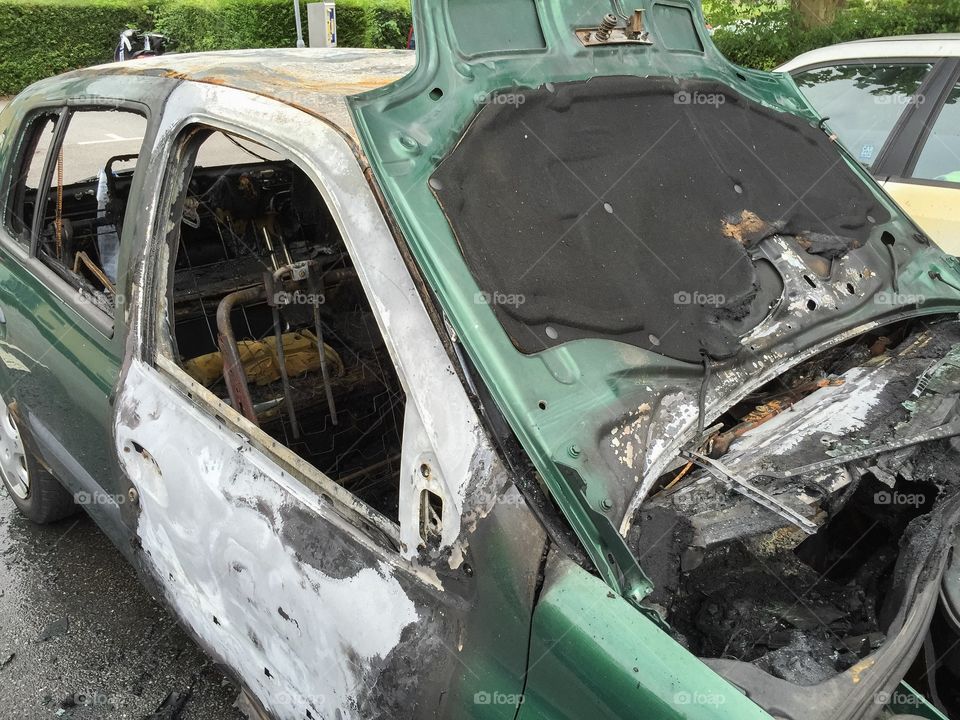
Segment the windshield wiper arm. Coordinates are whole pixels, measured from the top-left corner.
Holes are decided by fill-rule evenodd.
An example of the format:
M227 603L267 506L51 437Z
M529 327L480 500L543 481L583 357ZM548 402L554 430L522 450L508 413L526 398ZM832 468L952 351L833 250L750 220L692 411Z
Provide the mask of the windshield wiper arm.
M742 477L732 470L718 461L697 452L684 451L681 455L706 470L717 479L728 485L735 491L761 506L775 513L808 535L816 533L818 526L813 522Z

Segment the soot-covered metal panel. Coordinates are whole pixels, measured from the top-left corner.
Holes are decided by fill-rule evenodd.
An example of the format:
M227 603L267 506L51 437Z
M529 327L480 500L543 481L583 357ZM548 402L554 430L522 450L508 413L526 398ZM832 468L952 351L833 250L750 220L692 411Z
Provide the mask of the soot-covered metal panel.
M501 93L489 99L458 144L433 175L430 184L453 229L469 267L516 347L529 354L577 338L598 337L619 340L684 360L731 357L740 349L740 337L757 324L782 288L779 279L758 270L753 256L760 241L774 234L791 236L808 252L835 258L866 242L874 225L890 219L887 211L841 157L826 133L795 116L770 110L717 83L660 78L608 77Z

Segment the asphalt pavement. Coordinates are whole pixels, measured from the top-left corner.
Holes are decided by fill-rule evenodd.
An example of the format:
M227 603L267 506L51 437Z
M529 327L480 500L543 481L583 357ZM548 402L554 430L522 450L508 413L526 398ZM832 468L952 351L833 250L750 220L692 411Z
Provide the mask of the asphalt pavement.
M21 516L5 492L0 489L0 720L28 720L52 718L114 720L241 720L244 716L232 706L238 693L159 602L155 601L141 586L134 571L85 513L48 526L37 526ZM182 710L167 710L182 702Z

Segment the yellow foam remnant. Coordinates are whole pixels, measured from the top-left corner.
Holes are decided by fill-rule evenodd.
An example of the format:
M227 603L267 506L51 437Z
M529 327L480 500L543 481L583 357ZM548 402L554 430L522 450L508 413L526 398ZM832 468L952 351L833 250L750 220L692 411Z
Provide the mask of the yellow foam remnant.
M248 381L261 386L276 382L281 376L275 335L263 340L243 340L238 342L238 350ZM308 331L303 330L283 334L282 339L287 371L289 376L293 377L320 370L320 360L316 336ZM223 377L223 360L221 352L217 351L185 361L182 366L190 376L205 386L210 386ZM341 376L344 371L343 362L335 350L324 343L327 362L332 376Z
M862 673L864 672L875 664L875 659L869 657L852 666L849 670L853 684L857 684L860 682Z

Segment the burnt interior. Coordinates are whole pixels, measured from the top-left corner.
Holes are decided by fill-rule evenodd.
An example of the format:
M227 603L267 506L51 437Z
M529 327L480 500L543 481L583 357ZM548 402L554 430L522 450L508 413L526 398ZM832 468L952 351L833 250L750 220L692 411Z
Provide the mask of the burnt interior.
M758 324L782 288L776 275L757 265L759 243L773 234L795 238L803 251L830 260L866 243L891 216L871 190L843 159L825 132L799 117L767 108L716 82L623 76L505 90L485 104L429 181L481 291L491 298L521 298L518 302L492 302L493 311L518 349L529 354L584 336L615 339L682 360L731 357L741 350L740 337Z
M113 293L104 292L104 283L97 271L103 266L97 241L98 229L122 226L125 204L130 191L133 169L122 169L110 174L115 200L106 211L99 211L96 197L97 177L63 186L61 247L58 253L55 228L57 197L55 192L47 193L40 234L39 253L47 260L47 264L73 284L81 283L89 292L111 306ZM27 211L32 214L33 196L27 202ZM77 258L88 257L94 267Z
M129 164L129 156L111 156L105 166L112 200L103 208L97 198L99 180L96 176L62 184L59 194L55 187L43 193L44 201L39 220L38 255L48 267L81 292L84 298L112 315L114 310L116 277L112 278L104 271L105 264L97 237L105 233L116 233L116 229L122 227L134 170ZM38 190L25 188L22 203L16 210L13 223L24 235L28 235L37 201ZM57 233L58 201L60 229Z
M884 445L943 427L957 418L960 371L960 323L954 317L904 322L859 336L800 364L731 408L695 448L815 523L815 532L806 535L794 522L748 498L704 468L681 459L660 480L637 514L628 539L657 588L649 600L661 608L679 641L700 657L731 659L753 664L772 675L805 687L820 684L878 650L897 631L914 596L909 580L944 549L934 538L936 527L952 528L958 492L956 438L938 439L884 452ZM866 448L873 448L867 457L785 478L774 475ZM824 419L831 413L843 416L835 425Z
M77 301L100 307L109 317L113 315L116 295L118 252L126 209L138 156L133 150L140 147L146 125L146 117L134 111L111 108L92 107L67 111L60 108L37 111L29 121L13 165L14 182L7 200L7 223L25 246L30 246L44 265L78 291ZM84 127L99 120L109 123L115 134L106 143L84 141ZM123 146L128 151L118 153Z
M186 371L227 402L232 401L221 365L230 365L223 352L225 340L217 322L217 310L231 294L245 294L228 315L240 353L256 421L267 433L394 521L398 516L398 476L405 397L392 362L343 240L314 182L291 161L270 157L267 149L243 139L215 132L211 137L222 146L215 164L194 167L178 210L180 219L169 312L174 352ZM274 308L285 347L284 360L290 375L286 392L281 376ZM228 138L240 160L223 164L223 140ZM318 337L322 337L328 374L326 384L321 367ZM282 270L292 266L310 274L299 279ZM292 402L297 431L289 413Z

